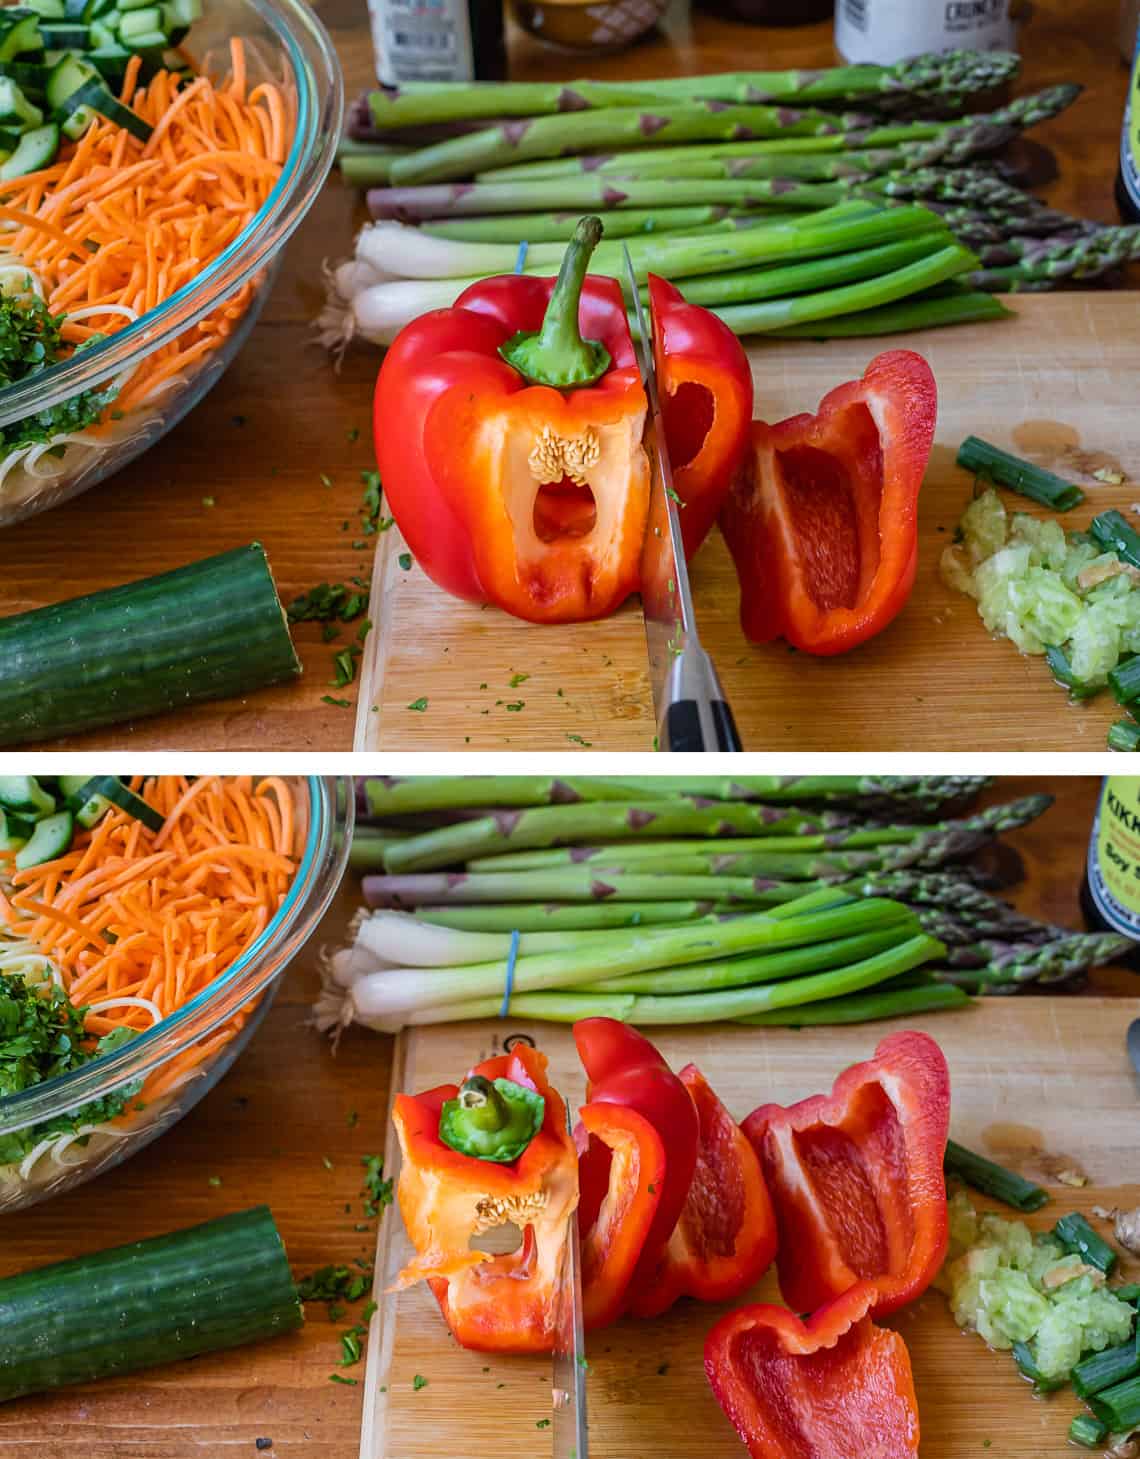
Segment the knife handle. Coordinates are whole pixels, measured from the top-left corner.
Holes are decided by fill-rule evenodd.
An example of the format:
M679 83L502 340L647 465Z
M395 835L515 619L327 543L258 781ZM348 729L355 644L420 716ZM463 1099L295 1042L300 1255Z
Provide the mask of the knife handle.
M725 697L711 659L699 643L690 640L674 660L668 677L666 706L660 729L659 740L661 748L674 753L741 752L743 748L730 707Z

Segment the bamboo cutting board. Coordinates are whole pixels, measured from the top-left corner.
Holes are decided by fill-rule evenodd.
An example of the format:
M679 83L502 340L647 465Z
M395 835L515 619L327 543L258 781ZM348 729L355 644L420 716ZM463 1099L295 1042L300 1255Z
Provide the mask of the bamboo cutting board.
M1140 1203L1140 1089L1124 1054L1124 1030L1140 1012L1140 1000L1025 997L905 1022L803 1031L720 1027L649 1031L675 1068L695 1060L738 1119L764 1101L789 1102L829 1087L840 1069L871 1054L878 1040L902 1026L921 1026L940 1040L952 1071L954 1136L1050 1186L1054 1201L1030 1221L1043 1229L1069 1210ZM464 1459L493 1454L498 1459L532 1459L549 1453L550 1371L546 1359L500 1358L465 1351L451 1340L425 1284L396 1295L383 1292L411 1253L396 1208L382 1228L376 1266L379 1309L370 1338L360 1459ZM714 1400L701 1368L703 1339L721 1309L686 1302L653 1323L627 1322L587 1337L591 1459L739 1459L744 1452ZM979 1459L984 1451L1004 1459L1034 1459L1069 1453L1064 1434L1078 1405L1071 1393L1035 1400L1008 1358L955 1327L943 1297L932 1291L890 1321L904 1334L911 1353L921 1413L923 1459ZM506 1033L527 1032L550 1057L553 1081L575 1107L585 1092L569 1029L509 1021L430 1028L400 1036L393 1071L393 1092L424 1089L455 1079L478 1060L500 1050ZM1090 1183L1080 1190L1056 1182L1060 1170L1082 1172ZM390 1126L386 1170L396 1172L399 1148ZM754 1295L779 1300L770 1277Z
M879 340L772 342L751 347L757 416L773 421L815 407L830 387L859 375L878 350L906 346L926 355L939 383L937 441L921 497L919 571L914 594L899 620L871 643L838 659L813 659L780 645L750 646L739 631L737 578L722 539L715 533L693 563L694 594L702 637L716 662L747 750L911 750L965 747L976 750L1101 750L1115 711L1107 697L1082 707L1070 706L1040 660L1023 658L1009 643L990 641L971 601L943 587L936 565L971 494L971 479L953 464L963 437L974 433L1080 481L1089 500L1065 522L1082 527L1097 511L1140 504L1140 294L1103 292L1016 297L1017 318L1001 323L950 328ZM406 547L393 528L378 549L373 580L372 622L358 709L356 749L576 749L635 750L650 748L655 731L640 610L634 602L604 623L540 629L448 598L406 556ZM1101 484L1091 473L1104 467L1125 472L1123 485ZM427 709L412 712L406 706L427 697Z

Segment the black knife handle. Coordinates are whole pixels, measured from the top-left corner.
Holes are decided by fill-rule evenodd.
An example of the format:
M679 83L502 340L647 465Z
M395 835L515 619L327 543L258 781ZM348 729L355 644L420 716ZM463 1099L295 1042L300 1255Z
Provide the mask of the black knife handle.
M742 746L735 722L710 658L699 644L690 641L675 658L667 683L667 699L659 736L660 748L673 753L742 752Z

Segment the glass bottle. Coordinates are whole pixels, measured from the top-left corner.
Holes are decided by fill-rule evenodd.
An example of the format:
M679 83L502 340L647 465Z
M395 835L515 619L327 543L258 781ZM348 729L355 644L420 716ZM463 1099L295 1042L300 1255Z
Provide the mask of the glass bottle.
M985 50L1010 50L1016 48L1016 17L1020 8L1016 0L836 0L835 46L847 62L887 64L924 52L964 49Z
M1117 203L1122 216L1129 223L1140 223L1140 31L1134 40L1134 55L1122 126L1119 162L1115 190Z
M502 0L368 0L378 80L387 87L413 82L459 82L506 79L507 67Z
M1140 777L1110 776L1104 778L1091 833L1080 900L1086 922L1092 930L1118 932L1140 941ZM1140 953L1139 949L1119 961L1140 971Z

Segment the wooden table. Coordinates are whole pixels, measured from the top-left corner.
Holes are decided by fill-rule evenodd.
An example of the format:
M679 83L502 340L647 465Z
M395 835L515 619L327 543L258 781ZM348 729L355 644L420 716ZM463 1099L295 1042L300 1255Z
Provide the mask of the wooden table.
M370 395L378 358L370 349L351 350L338 374L311 337L310 323L322 304L321 261L348 253L356 220L356 199L333 179L291 244L272 297L244 350L215 391L170 435L107 484L69 504L0 534L0 613L20 611L156 572L257 538L265 544L285 601L318 583L370 577L372 538L359 538L360 472L372 466L369 439ZM1027 145L1044 198L1059 208L1105 221L1115 219L1112 187L1127 78L1115 46L1115 0L1036 0L1024 41L1023 89L1068 79L1083 82L1087 92L1067 113L1034 131ZM73 748L350 749L355 709L322 703L322 695L353 698L353 690L331 691L332 652L313 623L296 630L305 676L288 686L66 741ZM688 21L682 4L666 31L617 56L584 59L552 52L519 33L512 34L512 74L519 77L631 76L834 63L830 24L779 30L754 29L700 15ZM351 97L372 79L372 59L363 0L317 0L317 8L335 36Z
M137 1237L152 1235L265 1201L273 1209L298 1274L328 1263L372 1258L375 1226L360 1232L360 1158L384 1148L383 1112L390 1073L390 1039L352 1029L335 1054L306 1023L318 982L315 962L320 943L340 941L358 897L350 880L324 924L291 971L263 1027L232 1073L169 1134L116 1171L53 1202L0 1220L0 1276ZM330 1325L323 1305L312 1304L304 1332L257 1347L196 1360L133 1377L0 1406L0 1457L12 1459L200 1459L201 1454L255 1456L254 1439L273 1438L272 1459L356 1459L363 1389L329 1382L340 1354L336 1334L351 1321ZM1006 839L1012 866L1019 855L1026 879L1012 897L1027 913L1073 926L1081 925L1076 895L1098 786L1090 777L1051 780L1005 780L985 797L989 801L1049 788L1058 802L1043 818ZM1137 995L1140 977L1120 968L1096 974L1095 992Z

